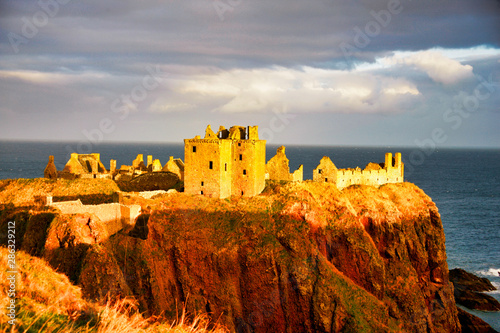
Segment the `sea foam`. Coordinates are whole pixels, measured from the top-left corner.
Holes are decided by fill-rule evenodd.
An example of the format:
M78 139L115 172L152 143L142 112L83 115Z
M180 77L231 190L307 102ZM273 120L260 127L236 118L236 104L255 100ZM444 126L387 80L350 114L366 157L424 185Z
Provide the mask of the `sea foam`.
M484 276L491 276L500 277L500 268L490 268L486 271L482 270L474 272L476 273L476 274Z

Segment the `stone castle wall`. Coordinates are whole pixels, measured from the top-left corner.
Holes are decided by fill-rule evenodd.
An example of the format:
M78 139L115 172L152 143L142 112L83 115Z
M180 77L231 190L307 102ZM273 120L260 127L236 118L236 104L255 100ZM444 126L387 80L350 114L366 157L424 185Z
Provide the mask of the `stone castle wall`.
M334 183L340 190L351 185L365 185L378 186L389 183L396 183L403 182L404 178L404 166L401 160L401 153L396 153L394 162L391 153L387 153L385 157L385 162L382 167L376 169L372 167L361 170L360 168L352 169L338 169L328 157L323 158L318 166L313 172L313 181Z
M131 225L140 214L141 210L141 205L123 205L118 203L114 203L95 205L83 205L79 199L75 201L71 201L51 203L50 206L57 208L61 211L62 214L76 214L89 213L97 217L104 225L108 233L108 237L123 229L126 225Z
M208 125L204 139L198 136L192 139L184 139L185 151L184 184L185 192L189 194L200 194L220 198L225 198L233 195L254 196L262 192L265 186L265 140L259 140L256 127L249 127L247 134L245 127L233 126L229 131L221 127L216 135Z
M272 180L283 181L303 181L303 165L300 165L299 168L292 173L290 173L289 160L286 156L285 151L286 148L284 146L280 146L277 150L276 155L269 160L266 165L266 179Z

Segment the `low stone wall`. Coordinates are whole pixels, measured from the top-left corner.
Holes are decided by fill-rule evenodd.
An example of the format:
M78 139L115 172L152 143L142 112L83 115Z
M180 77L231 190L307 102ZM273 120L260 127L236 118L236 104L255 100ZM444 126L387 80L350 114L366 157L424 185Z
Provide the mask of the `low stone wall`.
M95 216L104 224L109 236L113 235L128 225L132 225L141 212L141 205L124 205L117 203L112 203L96 205L83 205L79 199L75 201L59 202L50 204L50 206L57 208L61 211L62 214L75 214L88 213Z

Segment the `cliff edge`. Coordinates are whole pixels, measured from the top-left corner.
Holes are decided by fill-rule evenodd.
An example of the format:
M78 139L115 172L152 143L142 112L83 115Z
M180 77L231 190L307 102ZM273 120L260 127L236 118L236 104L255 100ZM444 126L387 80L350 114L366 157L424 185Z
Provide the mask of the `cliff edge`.
M351 186L341 191L329 183L301 182L297 183L269 183L262 195L249 198L230 198L223 200L180 194L158 196L153 200L129 201L143 205L151 214L141 219L141 230L123 231L101 241L97 238L82 240L68 229L68 235L62 235L60 229L49 227L42 255L55 267L65 270L60 258L73 258L80 262L71 269L72 279L81 286L84 298L98 300L108 297L135 297L141 310L150 315L175 318L178 309L184 304L190 313L207 313L213 321L237 332L461 332L446 261L445 238L438 210L432 200L420 189L411 183L387 184L379 188L368 186ZM59 243L65 248L57 249L56 239L71 239L71 243ZM87 219L78 218L86 221L84 227L92 229L92 223ZM78 256L64 254L78 249Z
M92 246L85 259L79 280L85 296L97 297L111 291L120 295L135 296L145 311L152 315L174 315L179 304L186 303L190 312L207 312L215 320L236 332L313 332L365 331L459 332L460 328L446 261L445 240L439 213L431 199L416 186L408 183L387 185L377 188L366 186L353 186L339 192L334 185L306 182L270 185L263 195L253 198L220 200L196 196L177 195L157 198L147 223L147 237L143 239L119 233L104 244ZM110 288L96 293L96 278Z

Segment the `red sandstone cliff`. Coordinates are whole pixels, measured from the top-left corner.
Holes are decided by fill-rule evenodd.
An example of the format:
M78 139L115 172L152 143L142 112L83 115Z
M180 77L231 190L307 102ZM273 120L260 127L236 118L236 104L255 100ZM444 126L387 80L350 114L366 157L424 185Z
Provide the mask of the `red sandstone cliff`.
M213 320L225 325L234 332L459 332L460 328L446 261L444 234L438 210L430 198L417 187L409 183L385 185L381 187L353 186L340 192L333 185L306 182L271 186L264 194L253 198L220 200L182 194L162 197L149 203L152 210L146 227L147 237L139 231L117 234L102 242L95 237L79 237L84 233L68 231L66 237L57 229L49 229L44 255L56 268L58 258L73 258L79 263L70 267L60 264L60 269L68 268L82 287L84 297L98 299L107 294L118 297L134 296L147 314L173 317L184 302L191 313L208 312ZM92 236L97 227L87 220L81 218L83 231ZM55 241L59 241L61 249L54 248Z
M258 197L236 201L221 201L198 197L177 196L161 202L148 221L148 237L144 240L116 234L105 246L95 247L86 259L80 278L85 294L96 296L96 276L105 285L115 284L108 291L136 296L145 311L151 314L173 315L180 303L187 302L189 311L209 312L214 319L236 332L308 332L371 331L460 332L453 296L453 286L449 283L444 244L444 235L438 210L429 197L411 183L387 185L378 189L371 187L352 187L341 192L327 184L302 183L283 186Z

